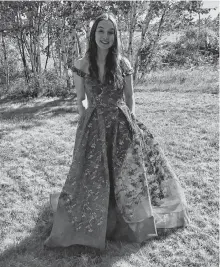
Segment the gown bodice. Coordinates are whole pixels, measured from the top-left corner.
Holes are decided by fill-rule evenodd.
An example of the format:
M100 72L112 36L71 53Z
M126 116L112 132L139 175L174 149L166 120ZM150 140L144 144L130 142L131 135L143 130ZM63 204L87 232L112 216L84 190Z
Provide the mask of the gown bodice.
M84 78L85 93L86 93L88 104L88 108L93 107L100 107L107 108L120 106L125 104L124 99L124 86L117 87L112 84L102 83L102 82L79 69L74 66L73 65L72 71L77 73L79 76ZM133 73L133 69L127 65L126 65L123 60L121 65L122 71L122 76L124 77Z

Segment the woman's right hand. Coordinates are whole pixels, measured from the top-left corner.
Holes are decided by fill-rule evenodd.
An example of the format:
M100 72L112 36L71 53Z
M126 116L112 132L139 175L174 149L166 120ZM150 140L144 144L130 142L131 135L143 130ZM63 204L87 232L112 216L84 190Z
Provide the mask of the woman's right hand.
M78 110L79 112L80 118L84 115L85 111L85 107L84 106L80 106L79 108L78 106Z

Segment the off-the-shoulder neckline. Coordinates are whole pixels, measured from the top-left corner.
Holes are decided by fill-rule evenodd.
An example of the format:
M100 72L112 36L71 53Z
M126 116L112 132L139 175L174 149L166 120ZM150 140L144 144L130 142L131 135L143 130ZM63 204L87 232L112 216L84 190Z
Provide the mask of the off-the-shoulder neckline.
M77 74L82 74L80 76L84 78L86 78L84 77L88 78L92 79L92 76L88 73L85 72L80 69L79 69L76 67L74 65L72 69L74 70L74 69L79 73ZM98 83L99 84L104 86L106 84L102 82L98 79L95 79Z
M90 77L90 74L85 72L78 68L74 66L71 68L74 69L79 72L84 76L86 76Z
M79 76L83 77L92 78L92 76L88 73L85 72L78 68L73 65L72 70L76 70L79 74L82 74ZM129 75L133 73L133 68L131 68L131 69L127 71L127 73L123 71L123 76L125 76ZM104 84L99 80L98 78L98 82L102 84Z

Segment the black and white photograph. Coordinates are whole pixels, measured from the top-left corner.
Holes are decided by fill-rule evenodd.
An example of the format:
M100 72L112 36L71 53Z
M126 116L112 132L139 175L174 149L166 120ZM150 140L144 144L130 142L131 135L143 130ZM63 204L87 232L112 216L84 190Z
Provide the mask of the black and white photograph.
M0 1L0 267L219 267L219 261L219 1L204 0L120 1L89 0L85 1L52 1Z

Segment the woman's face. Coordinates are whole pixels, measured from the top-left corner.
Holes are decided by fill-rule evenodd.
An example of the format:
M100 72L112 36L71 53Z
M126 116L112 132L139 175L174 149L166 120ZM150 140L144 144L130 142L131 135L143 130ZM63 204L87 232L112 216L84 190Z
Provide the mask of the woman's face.
M98 47L102 49L108 49L113 45L115 37L115 32L113 23L109 20L103 20L98 23L95 34L95 40Z

